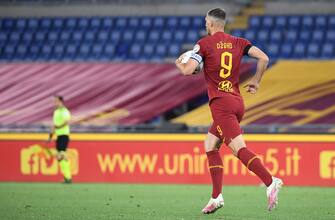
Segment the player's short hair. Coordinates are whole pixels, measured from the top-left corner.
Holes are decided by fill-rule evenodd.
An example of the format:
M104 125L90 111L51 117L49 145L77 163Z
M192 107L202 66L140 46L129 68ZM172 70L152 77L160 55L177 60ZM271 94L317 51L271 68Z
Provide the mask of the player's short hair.
M55 95L55 99L56 98L62 102L63 103L64 103L64 99L63 96L57 95Z
M220 8L215 8L207 12L207 16L209 16L213 18L218 22L222 23L223 25L225 24L226 16L226 11L225 13L224 9Z

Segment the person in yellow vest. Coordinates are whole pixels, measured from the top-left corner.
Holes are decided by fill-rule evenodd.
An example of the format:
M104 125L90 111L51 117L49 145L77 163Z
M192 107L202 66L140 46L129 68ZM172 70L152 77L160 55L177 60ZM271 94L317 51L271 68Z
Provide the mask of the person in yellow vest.
M57 154L56 157L59 163L61 171L64 177L64 183L72 183L72 176L70 167L70 163L67 157L66 152L70 139L69 137L70 133L70 128L69 123L71 118L71 114L64 104L64 100L62 96L55 96L55 109L53 115L53 124L51 127L51 131L49 135L49 140L50 142L54 134L57 136L56 143Z

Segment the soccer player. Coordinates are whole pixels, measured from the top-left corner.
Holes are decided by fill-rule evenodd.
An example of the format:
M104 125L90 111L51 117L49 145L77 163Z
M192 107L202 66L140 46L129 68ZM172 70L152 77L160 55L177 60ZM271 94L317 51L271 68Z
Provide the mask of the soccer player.
M70 127L69 124L71 117L70 111L68 110L64 104L64 100L62 96L55 96L55 109L53 115L53 126L51 127L51 131L49 135L49 140L50 142L54 133L57 135L56 144L57 153L56 157L59 163L61 171L64 177L64 183L72 183L72 176L69 161L67 157L66 152L69 142Z
M224 9L216 8L208 11L206 18L206 28L208 35L199 40L192 50L183 54L174 62L183 75L193 75L198 66L202 61L204 64L204 74L208 89L209 105L213 119L213 123L204 142L205 151L206 151L213 188L211 198L202 211L205 214L213 213L218 209L224 206L224 200L221 193L222 189L223 165L219 152L219 149L223 141L231 150L233 154L251 171L255 173L263 182L267 187L266 192L268 200L268 210L274 209L278 202L278 193L282 183L280 179L272 176L263 165L260 160L252 151L248 149L242 135L241 129L239 123L242 119L244 112L244 105L239 89L239 68L242 57L246 55L257 59L257 69L255 74L245 87L247 87L247 92L254 94L257 92L261 79L269 61L268 57L265 53L245 39L232 36L224 32L226 14Z

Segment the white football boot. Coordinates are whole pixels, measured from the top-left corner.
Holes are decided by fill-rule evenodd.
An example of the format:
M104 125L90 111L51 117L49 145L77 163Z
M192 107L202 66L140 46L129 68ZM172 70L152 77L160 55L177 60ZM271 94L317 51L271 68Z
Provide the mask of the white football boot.
M209 214L213 213L220 208L222 208L224 205L224 200L222 194L220 193L217 198L211 198L206 206L203 208L202 213L205 214Z
M275 208L278 203L278 195L279 191L283 184L283 181L281 179L274 177L272 177L272 181L273 180L270 186L268 187L267 188L266 192L268 200L268 210L270 211L274 208Z

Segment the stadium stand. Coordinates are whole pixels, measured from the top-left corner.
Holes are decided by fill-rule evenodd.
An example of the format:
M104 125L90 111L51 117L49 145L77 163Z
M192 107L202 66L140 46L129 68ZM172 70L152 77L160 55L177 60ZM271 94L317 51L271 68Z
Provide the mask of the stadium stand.
M38 18L4 18L0 20L0 41L1 51L0 60L8 62L13 61L111 61L155 61L162 62L165 58L176 57L180 52L183 44L192 44L199 39L201 30L204 28L204 18L199 16L169 17L158 16L154 17L146 16L142 17L70 17L64 18L60 17ZM171 33L171 29L176 30Z
M0 120L2 125L21 124L39 124L49 121L53 108L52 96L59 93L66 98L68 105L74 115L74 123L98 125L113 124L136 124L145 122L182 103L194 96L204 93L205 89L201 75L185 80L179 73L172 64L117 64L113 63L103 64L8 64L0 66L0 93L0 107L1 111Z
M256 96L248 94L243 90L241 90L242 94L245 98L245 103L246 113L241 125L260 124L289 124L294 125L317 124L335 124L335 115L335 79L333 70L335 67L335 61L279 61L268 70L264 79L261 87ZM211 116L207 103L202 106L173 120L173 122L182 123L192 126L208 126L211 122Z
M244 37L248 39L253 43L266 51L272 59L284 58L295 59L331 59L335 57L334 47L335 39L335 15L263 15L259 16L251 16L249 20L248 29L236 29L232 31L233 35Z

